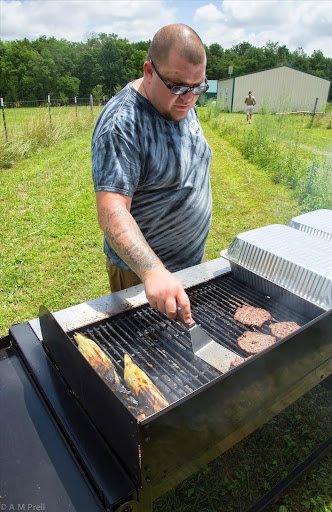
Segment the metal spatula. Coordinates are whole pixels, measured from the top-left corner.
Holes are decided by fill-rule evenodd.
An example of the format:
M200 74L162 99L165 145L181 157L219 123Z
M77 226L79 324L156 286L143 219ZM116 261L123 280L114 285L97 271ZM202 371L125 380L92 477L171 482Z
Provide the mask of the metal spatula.
M213 340L209 334L202 329L199 325L194 322L189 325L184 322L181 308L178 306L178 317L182 324L187 328L190 333L193 351L195 355L221 372L224 373L228 371L231 363L236 357L243 360L243 359L230 350L224 347L214 340Z

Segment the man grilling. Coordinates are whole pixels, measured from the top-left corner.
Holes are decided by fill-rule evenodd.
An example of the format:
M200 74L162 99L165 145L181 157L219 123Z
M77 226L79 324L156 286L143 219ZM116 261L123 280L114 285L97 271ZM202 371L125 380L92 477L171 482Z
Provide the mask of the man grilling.
M153 38L143 69L145 76L130 83L109 101L97 120L92 139L92 172L97 205L99 223L104 233L104 249L107 259L107 268L112 293L143 282L150 306L174 319L177 315L177 307L181 308L184 321L189 324L192 320L190 302L181 282L174 276L173 272L201 263L210 226L212 206L209 172L212 152L205 139L194 107L199 95L207 91L208 87L205 75L206 65L206 54L201 38L189 27L181 23L162 27Z

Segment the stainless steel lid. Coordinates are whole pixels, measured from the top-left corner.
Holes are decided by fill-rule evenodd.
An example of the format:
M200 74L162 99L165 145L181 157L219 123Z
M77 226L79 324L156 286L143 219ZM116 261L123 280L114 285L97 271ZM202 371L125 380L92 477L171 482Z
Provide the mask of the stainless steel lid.
M300 215L291 219L289 226L298 230L303 231L309 234L332 242L332 210L326 209L320 209Z
M228 259L231 263L246 269L304 298L317 305L326 309L332 308L332 246L330 242L284 225L274 224L239 234L233 241L228 250L222 252L222 256Z

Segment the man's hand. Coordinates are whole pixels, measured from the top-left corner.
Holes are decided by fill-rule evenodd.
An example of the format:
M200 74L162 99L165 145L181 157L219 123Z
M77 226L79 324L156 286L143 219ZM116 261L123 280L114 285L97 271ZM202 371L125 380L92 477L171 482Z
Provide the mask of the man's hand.
M188 324L192 323L191 311L189 298L185 291L181 282L171 273L167 269L161 265L145 273L143 279L145 289L145 293L151 307L158 310L163 313L166 313L169 318L174 319L177 317L178 311L178 305L181 308L184 322Z

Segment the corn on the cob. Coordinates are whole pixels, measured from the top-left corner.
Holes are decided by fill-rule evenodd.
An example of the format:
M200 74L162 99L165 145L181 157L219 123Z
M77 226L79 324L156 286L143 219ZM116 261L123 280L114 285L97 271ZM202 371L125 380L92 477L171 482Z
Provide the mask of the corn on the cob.
M77 344L80 351L87 360L100 376L117 389L121 386L119 378L111 360L95 342L81 333L75 333L73 337Z
M128 354L124 354L124 380L126 385L140 405L146 406L150 408L155 412L169 405L166 399L145 373L133 362Z

